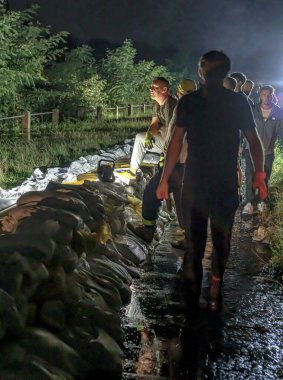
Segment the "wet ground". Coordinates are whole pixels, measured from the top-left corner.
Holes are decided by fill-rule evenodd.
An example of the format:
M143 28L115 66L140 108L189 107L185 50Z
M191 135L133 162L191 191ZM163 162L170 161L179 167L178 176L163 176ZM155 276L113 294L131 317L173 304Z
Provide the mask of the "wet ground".
M237 216L233 235L231 255L227 267L223 292L224 298L224 307L221 312L213 313L209 312L206 304L205 297L201 299L202 308L197 325L193 327L186 325L180 304L171 302L173 284L182 259L182 251L171 248L170 242L175 236L176 227L173 222L167 226L160 242L152 255L152 260L142 269L142 278L134 283L132 302L125 312L124 318L126 357L123 373L123 379L183 379L256 380L283 379L283 298L281 285L269 282L264 270L265 254L259 255L252 248L249 232L251 225L243 221ZM211 244L208 244L203 264L205 268L203 287L204 296L208 282Z

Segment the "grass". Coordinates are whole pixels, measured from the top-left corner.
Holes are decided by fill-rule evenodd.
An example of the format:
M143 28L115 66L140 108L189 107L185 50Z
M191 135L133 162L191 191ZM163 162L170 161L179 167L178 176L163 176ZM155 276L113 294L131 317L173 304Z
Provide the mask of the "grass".
M270 262L270 267L273 273L276 278L283 282L283 148L277 147L275 151L275 157L271 179L270 184L271 211L272 221L270 227L271 248L272 256Z
M23 142L19 129L17 136L14 129L12 136L6 133L1 136L0 145L1 152L0 171L0 187L7 189L17 185L30 176L34 169L38 167L43 168L58 166L68 166L72 161L77 159L81 156L93 154L97 153L101 149L105 149L118 143L122 143L125 139L133 137L139 130L145 130L148 124L148 119L136 120L130 120L91 122L66 122L56 126L49 123L38 125L34 125L31 132L32 138L30 142Z

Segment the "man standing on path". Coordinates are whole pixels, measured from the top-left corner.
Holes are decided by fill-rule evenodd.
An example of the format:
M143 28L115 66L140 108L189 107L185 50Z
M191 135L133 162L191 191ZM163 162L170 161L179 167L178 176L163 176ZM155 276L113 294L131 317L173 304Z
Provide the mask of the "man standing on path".
M266 177L265 181L267 187L271 175L274 158L274 154L275 144L278 138L283 143L283 111L273 102L274 88L269 85L261 87L259 95L260 99L260 103L254 106L253 112L257 130L262 142L265 156L265 162L264 169L266 173ZM243 215L252 215L254 207L253 208L254 195L252 186L253 176L253 164L250 156L250 152L247 146L245 146L243 153L244 158L246 163L245 168L245 176L246 180L245 193L245 198L246 204L242 211ZM260 203L258 206L261 211L264 207L264 204Z
M150 95L154 102L152 120L147 132L139 133L136 136L130 163L130 171L135 176L142 162L147 151L160 154L164 151L164 143L166 138L168 126L173 114L173 111L178 101L172 97L169 92L169 83L164 77L158 77L152 81L150 88Z
M208 218L210 220L213 246L211 283L210 292L210 306L212 311L221 306L221 287L226 264L230 249L231 234L236 210L238 206L237 173L237 164L240 129L244 133L249 145L255 168L253 187L258 189L260 198L265 200L267 193L263 169L264 159L262 146L256 131L251 109L246 98L223 87L223 81L230 69L230 60L224 53L217 51L210 51L202 56L199 62L199 75L203 86L198 90L188 95L183 96L179 101L177 107L176 125L173 136L169 145L162 177L157 192L157 198L162 199L168 198L168 180L180 153L185 133L187 133L188 151L182 193L182 203L185 228L186 249L184 254L183 271L185 298L189 314L196 316L193 312L198 310L203 271L202 263L207 237Z

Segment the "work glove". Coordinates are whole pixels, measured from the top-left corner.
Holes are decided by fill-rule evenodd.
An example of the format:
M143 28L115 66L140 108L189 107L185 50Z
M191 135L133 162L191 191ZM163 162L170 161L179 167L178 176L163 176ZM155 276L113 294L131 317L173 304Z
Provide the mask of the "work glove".
M161 169L164 165L165 159L165 157L163 153L160 155L159 163L158 164Z
M153 144L155 141L154 136L153 138L149 131L146 132L145 140L144 144L145 148L151 150L153 148Z
M266 173L264 172L255 172L253 180L253 186L252 184L253 189L257 194L260 200L264 200L267 198L268 194L266 185L265 181L266 177Z

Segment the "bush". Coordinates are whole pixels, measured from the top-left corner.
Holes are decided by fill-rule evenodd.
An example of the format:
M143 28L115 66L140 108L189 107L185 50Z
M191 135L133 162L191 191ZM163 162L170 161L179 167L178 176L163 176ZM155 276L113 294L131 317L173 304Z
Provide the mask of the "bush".
M270 227L271 241L271 245L272 257L270 262L270 266L274 273L274 275L282 281L283 281L283 150L280 146L275 149L275 157L271 179L270 184L270 195L272 202L271 217L272 215L272 223Z

